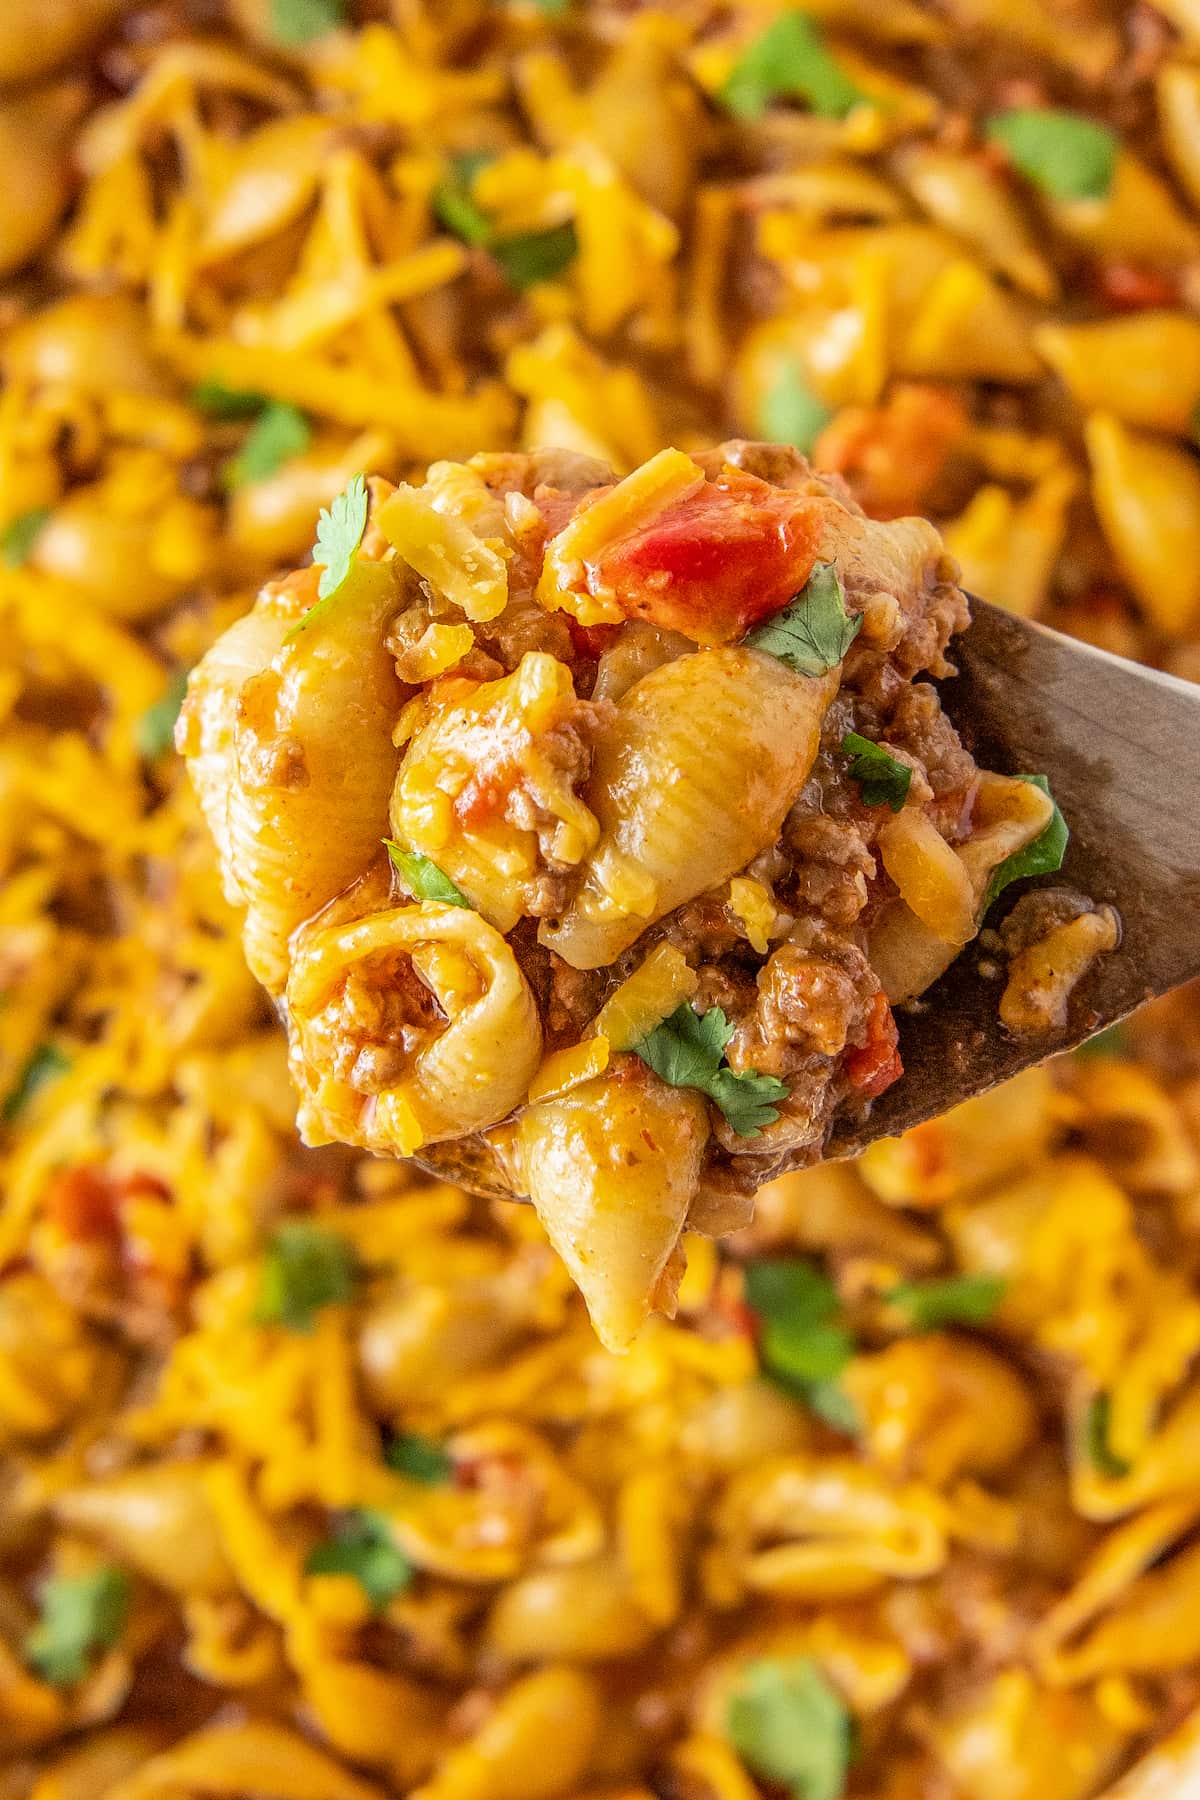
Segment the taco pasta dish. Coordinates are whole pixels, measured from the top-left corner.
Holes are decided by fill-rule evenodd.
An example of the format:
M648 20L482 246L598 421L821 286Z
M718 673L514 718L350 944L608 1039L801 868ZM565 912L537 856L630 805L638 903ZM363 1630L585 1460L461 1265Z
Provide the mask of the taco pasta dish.
M4 0L0 48L0 1800L1189 1800L1200 1788L1200 1009L1185 991L1074 1052L848 1163L819 1162L826 1131L902 1080L893 1025L960 953L994 965L996 1006L1028 945L990 910L1008 882L1055 869L1066 827L1041 782L978 765L938 707L969 593L1184 677L1200 678L1200 11L1184 0L126 0ZM1087 964L1113 941L1115 921L1067 892L1054 918Z

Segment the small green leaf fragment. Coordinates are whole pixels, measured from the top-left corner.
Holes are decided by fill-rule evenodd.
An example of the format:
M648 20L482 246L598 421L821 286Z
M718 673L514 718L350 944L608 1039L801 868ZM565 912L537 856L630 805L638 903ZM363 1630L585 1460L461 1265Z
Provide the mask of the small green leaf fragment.
M35 1048L26 1061L3 1105L0 1117L6 1125L15 1122L41 1090L51 1082L67 1072L71 1065L66 1055L52 1042L44 1042Z
M312 1549L303 1565L306 1575L348 1575L357 1580L368 1596L374 1609L378 1612L396 1595L408 1587L413 1579L412 1565L394 1540L390 1523L384 1515L365 1509L354 1509L343 1516L332 1535Z
M354 1297L362 1273L354 1248L346 1239L311 1222L297 1220L280 1225L266 1246L262 1263L259 1292L254 1318L258 1324L275 1324L302 1334L311 1333L316 1313L328 1304L345 1304Z
M36 541L51 515L51 509L44 507L38 507L27 511L12 518L0 533L0 563L11 569L22 567L27 562Z
M70 1686L85 1678L93 1654L111 1648L119 1641L128 1614L131 1592L129 1578L120 1568L105 1565L83 1575L49 1580L40 1593L40 1619L25 1638L24 1651L26 1661L44 1680L57 1686Z
M1083 1435L1085 1453L1089 1462L1098 1473L1109 1479L1119 1479L1129 1474L1131 1465L1112 1451L1109 1441L1111 1403L1109 1394L1101 1392L1092 1397L1085 1414Z
M306 416L296 407L287 403L272 401L258 414L237 454L224 466L223 477L225 486L232 490L267 479L276 473L285 463L306 450L311 440L311 430Z
M329 34L345 22L344 0L271 0L271 33L276 42L288 46L301 46Z
M759 1779L786 1789L797 1800L841 1800L853 1747L852 1716L842 1700L812 1659L802 1658L765 1658L748 1664L727 1708L726 1725L730 1741L747 1768Z
M910 792L913 771L911 766L890 754L886 747L876 743L855 732L847 732L842 739L842 751L851 758L850 774L860 785L863 804L869 807L888 806L893 813L900 813Z
M746 646L771 654L798 674L815 677L825 674L838 665L862 628L862 614L847 614L843 588L834 563L817 563L803 589L779 612L744 638Z
M1111 191L1121 146L1118 135L1105 125L1079 114L1060 109L1018 108L997 113L986 122L985 133L988 140L1003 147L1014 168L1048 195L1061 200L1101 200Z
M470 910L472 904L461 891L430 859L419 853L406 850L393 840L385 839L384 844L390 860L415 898L443 903Z
M796 355L783 358L774 377L762 398L757 423L760 435L766 441L791 444L805 454L811 453L818 437L833 416L833 411L811 390L802 363Z
M1057 872L1062 866L1069 839L1069 829L1059 807L1055 803L1051 818L1037 838L1023 849L1006 858L993 872L985 896L983 910L987 910L1011 882L1027 877ZM1043 775L1022 775L1017 778L1038 786L1046 795L1050 793L1047 777Z
M269 395L255 391L234 389L227 386L216 377L204 379L192 389L190 397L193 407L212 418L225 421L241 420L255 417L271 404Z
M774 99L797 98L805 101L813 113L830 119L842 119L855 107L869 98L845 72L828 49L822 31L814 21L797 10L783 13L744 51L717 95L727 111L745 122L760 119Z
M778 1119L777 1103L786 1098L789 1090L784 1082L751 1071L735 1074L724 1061L724 1051L734 1031L721 1008L712 1008L700 1015L686 1002L632 1048L669 1086L697 1088L716 1104L739 1135L751 1138Z
M352 477L344 490L333 499L329 507L320 510L313 554L313 563L323 570L318 582L318 599L285 634L284 643L291 642L327 612L349 574L356 551L366 526L369 502L365 479L360 473Z
M135 730L135 741L140 757L149 762L157 761L172 747L175 726L187 691L188 673L181 670L172 677L162 696L141 715Z
M499 239L489 243L490 253L499 264L509 284L520 292L534 285L553 280L565 271L578 254L578 240L574 224L569 221L546 230Z
M930 1331L954 1324L981 1325L989 1321L1002 1301L1007 1284L1003 1277L985 1274L962 1274L940 1279L899 1284L886 1294L888 1304L904 1314L909 1328L915 1331Z
M389 1468L408 1479L426 1485L440 1485L449 1481L454 1473L454 1462L442 1444L433 1439L415 1433L400 1433L392 1438L385 1449L384 1460Z
M1127 1057L1133 1055L1133 1047L1122 1025L1117 1023L1098 1032L1077 1047L1074 1053L1078 1058L1089 1060L1110 1057Z

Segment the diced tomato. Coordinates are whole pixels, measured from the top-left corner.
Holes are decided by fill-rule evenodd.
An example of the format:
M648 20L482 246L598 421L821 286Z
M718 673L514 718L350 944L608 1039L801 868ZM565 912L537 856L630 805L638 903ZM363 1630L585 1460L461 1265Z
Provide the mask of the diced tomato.
M1128 311L1177 305L1180 297L1179 281L1173 274L1122 262L1102 264L1096 275L1095 284L1101 298L1117 310Z
M600 625L589 627L583 625L570 614L565 614L566 620L574 648L579 655L597 660L613 643L621 630L620 625Z
M105 1241L115 1244L120 1238L119 1196L114 1185L103 1170L95 1166L81 1165L57 1171L48 1185L43 1202L44 1213L71 1241L79 1243Z
M719 476L607 548L587 571L588 591L613 596L626 617L644 619L661 628L677 630L701 643L726 643L738 640L753 626L782 609L805 584L816 559L825 507L819 498L775 487L744 471L726 467Z
M898 1050L898 1032L892 1010L881 989L875 995L868 1024L866 1044L848 1054L845 1064L846 1074L852 1085L863 1098L874 1098L881 1094L903 1074L903 1066Z

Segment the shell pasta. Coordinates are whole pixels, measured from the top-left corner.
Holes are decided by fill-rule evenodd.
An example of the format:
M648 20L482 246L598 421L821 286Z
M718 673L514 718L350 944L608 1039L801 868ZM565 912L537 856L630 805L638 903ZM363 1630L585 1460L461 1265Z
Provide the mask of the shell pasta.
M872 520L792 448L738 441L698 454L665 449L623 478L572 453L492 454L434 465L421 485L352 482L321 521L317 594L303 571L270 588L197 668L180 731L256 973L283 1000L303 1139L412 1158L495 1192L530 1198L609 1346L631 1343L650 1311L675 1305L687 1225L717 1231L744 1220L755 1187L785 1168L816 1159L837 1111L864 1108L903 1074L892 1004L916 999L980 930L996 870L1051 839L1062 823L1043 784L979 771L920 674L944 674L967 608L936 530L920 519ZM1003 1016L1031 1030L1053 1029L1116 930L1078 898L1045 943L1027 931L1015 949Z

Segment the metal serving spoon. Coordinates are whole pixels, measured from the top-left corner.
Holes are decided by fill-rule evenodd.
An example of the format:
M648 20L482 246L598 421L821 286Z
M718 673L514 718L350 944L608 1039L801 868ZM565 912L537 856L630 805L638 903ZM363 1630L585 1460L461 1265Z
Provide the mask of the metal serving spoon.
M1005 773L1045 773L1072 833L1062 871L1048 880L1076 888L1119 911L1124 932L1118 950L1100 958L1073 997L1066 1028L1035 1037L1014 1037L999 1024L999 985L978 973L982 952L970 945L913 1010L898 1017L904 1076L876 1102L867 1119L836 1122L825 1155L841 1158L926 1120L1116 1023L1142 1003L1200 974L1200 686L1145 668L972 598L972 624L950 648L960 674L938 685L944 708L981 765Z
M1045 881L1072 887L1118 909L1124 931L1119 949L1100 958L1072 996L1067 1027L1033 1037L1010 1035L999 1022L1000 984L979 972L987 953L971 944L921 1000L898 1017L904 1075L862 1118L837 1119L823 1154L828 1160L852 1156L878 1137L893 1136L1073 1046L1200 972L1200 687L1143 667L972 598L972 624L950 647L960 673L938 685L944 708L981 766L1003 773L1044 773L1071 831L1063 870ZM429 1171L487 1196L512 1198L485 1143L470 1138L436 1146L419 1160ZM1005 895L1010 906L1025 883Z

